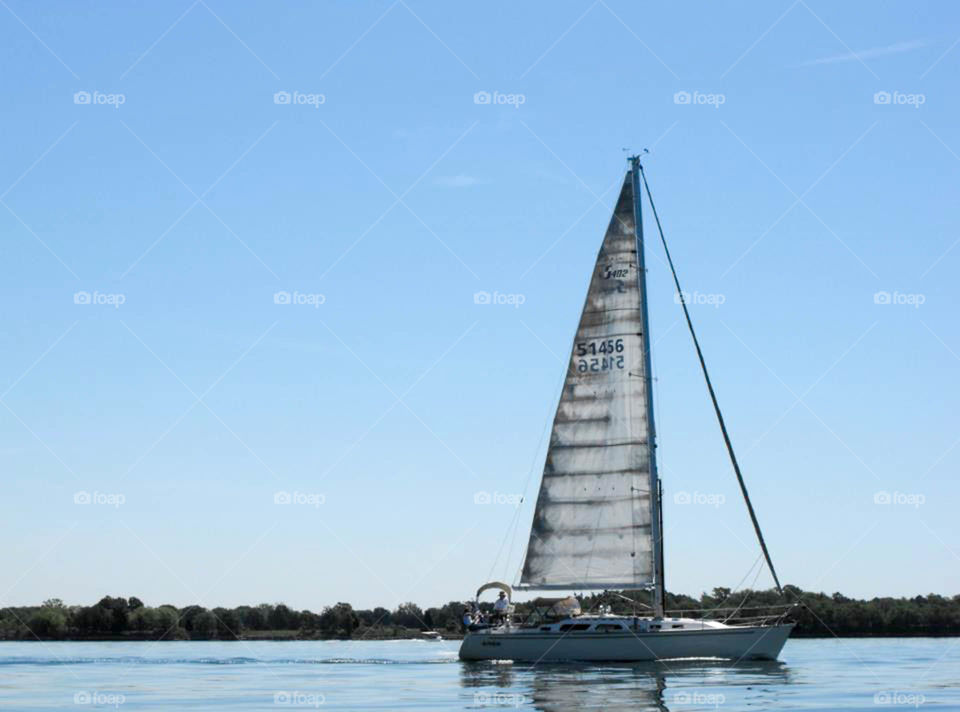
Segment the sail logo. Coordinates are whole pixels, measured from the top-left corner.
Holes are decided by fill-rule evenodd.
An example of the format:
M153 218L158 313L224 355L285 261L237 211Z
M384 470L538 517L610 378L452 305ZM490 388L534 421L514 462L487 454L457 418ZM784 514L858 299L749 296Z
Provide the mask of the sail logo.
M105 93L97 91L90 92L81 90L73 93L73 103L77 105L98 105L113 106L116 110L125 103L126 99L125 95L121 93Z
M703 493L695 491L691 493L684 491L679 491L674 496L674 503L680 505L706 505L718 508L725 503L726 499L724 495L719 493Z
M497 91L490 92L481 90L477 92L473 95L473 102L477 105L506 105L518 108L525 103L526 99L525 94L516 93L504 94Z
M682 291L674 295L674 301L678 304L684 303L690 305L709 305L718 308L727 301L724 294L716 293L706 293Z
M503 305L512 306L518 308L525 303L526 298L524 294L518 293L501 293L497 291L489 292L483 290L474 293L473 298L474 304L481 305Z
M514 506L519 506L523 501L523 495L514 493L509 494L496 492L479 491L474 494L473 500L475 504L480 505L502 504Z
M897 91L877 91L873 97L873 103L877 105L901 105L912 106L917 109L926 102L925 94L919 93L904 93Z
M317 109L326 102L326 98L324 94L316 93L305 93L297 91L290 92L284 91L279 91L274 93L273 98L273 103L277 105L303 105L312 106Z
M712 106L717 109L726 102L726 98L724 94L720 93L702 93L698 91L689 92L684 90L676 92L673 96L673 100L676 105L701 105Z
M925 295L920 293L901 293L897 291L890 292L884 291L878 291L873 296L874 303L878 305L906 305L918 308L925 303L926 299Z
M924 504L926 500L925 495L917 493L904 493L896 491L892 492L884 491L879 491L874 494L873 499L875 504L883 506L891 505L906 506L911 506L918 508Z
M625 279L629 277L630 273L629 267L625 265L611 265L604 268L603 279Z
M916 708L925 703L926 699L922 693L915 693L896 691L883 691L875 693L873 699L875 705L904 705L913 706Z

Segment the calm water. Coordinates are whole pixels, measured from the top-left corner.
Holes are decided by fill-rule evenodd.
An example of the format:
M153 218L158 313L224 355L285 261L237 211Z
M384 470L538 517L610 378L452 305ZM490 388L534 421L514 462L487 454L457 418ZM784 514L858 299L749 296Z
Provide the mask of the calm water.
M712 662L618 665L526 665L458 662L455 642L324 642L0 643L0 707L7 709L50 710L98 708L128 710L189 709L218 710L263 709L409 710L510 709L539 710L739 710L806 709L861 710L905 709L960 710L960 639L901 639L789 640L780 663L736 665Z

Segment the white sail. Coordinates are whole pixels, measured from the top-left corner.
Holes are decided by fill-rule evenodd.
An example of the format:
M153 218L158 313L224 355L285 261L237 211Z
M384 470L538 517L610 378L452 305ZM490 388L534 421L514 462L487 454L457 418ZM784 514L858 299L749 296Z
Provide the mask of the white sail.
M642 588L653 584L656 571L653 538L659 527L655 515L655 465L652 461L653 426L649 419L644 328L646 317L640 285L632 174L628 172L598 256L572 349L568 371L554 421L520 585L553 589Z

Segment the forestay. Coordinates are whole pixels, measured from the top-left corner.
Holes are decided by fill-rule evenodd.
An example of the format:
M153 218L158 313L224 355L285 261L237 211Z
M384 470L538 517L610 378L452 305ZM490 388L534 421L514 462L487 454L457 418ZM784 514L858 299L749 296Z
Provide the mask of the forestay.
M598 257L575 338L567 374L554 421L521 581L524 587L566 589L643 588L654 582L653 528L655 505L651 457L652 425L648 419L648 400L643 328L645 318L638 278L638 243L635 223L632 173L628 172Z

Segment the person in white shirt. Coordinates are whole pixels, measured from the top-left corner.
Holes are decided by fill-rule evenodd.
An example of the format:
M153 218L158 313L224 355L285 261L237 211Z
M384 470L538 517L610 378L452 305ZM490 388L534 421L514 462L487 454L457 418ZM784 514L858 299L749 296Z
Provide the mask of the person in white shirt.
M501 623L505 620L508 612L509 602L506 596L505 592L501 591L497 600L494 605L494 610L497 618Z
M473 622L470 607L465 607L463 612L462 619L462 623L465 628L469 628Z

